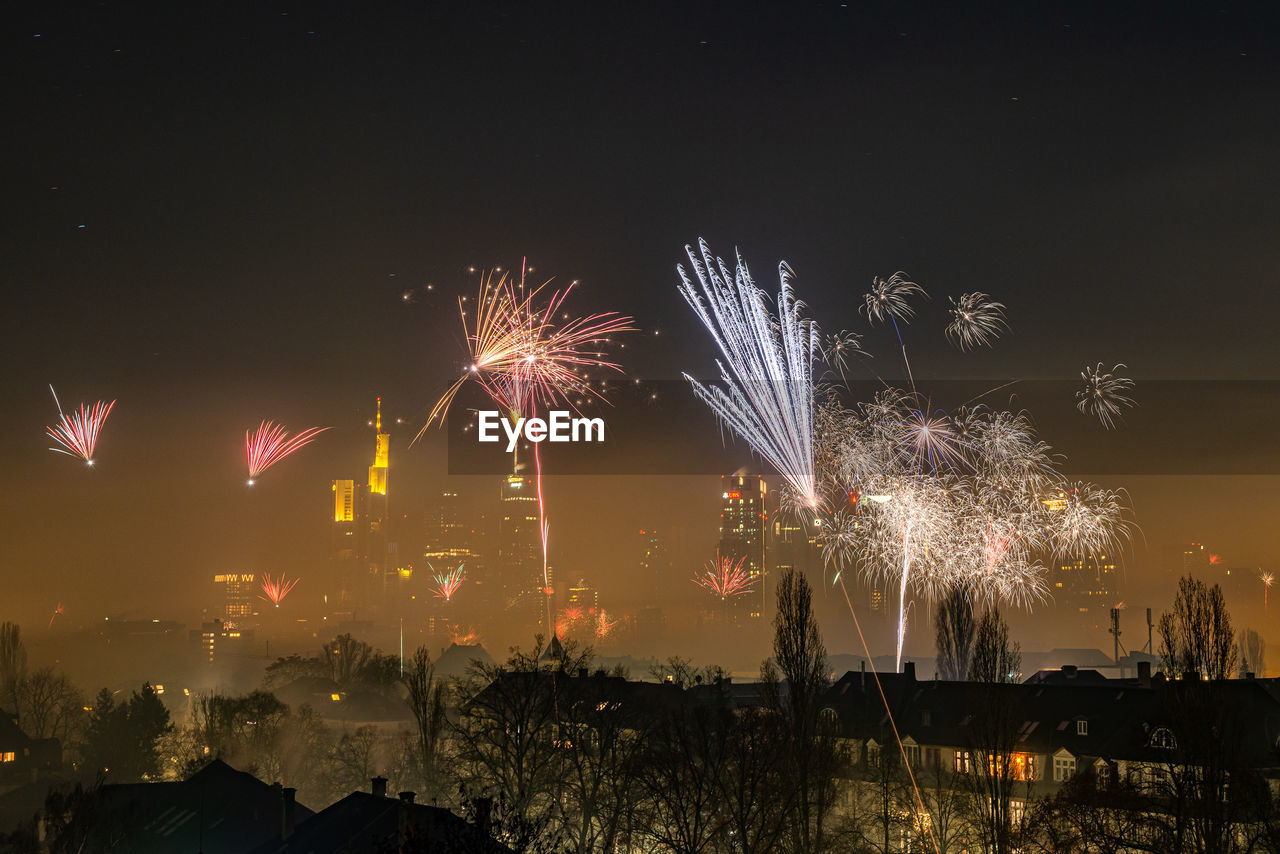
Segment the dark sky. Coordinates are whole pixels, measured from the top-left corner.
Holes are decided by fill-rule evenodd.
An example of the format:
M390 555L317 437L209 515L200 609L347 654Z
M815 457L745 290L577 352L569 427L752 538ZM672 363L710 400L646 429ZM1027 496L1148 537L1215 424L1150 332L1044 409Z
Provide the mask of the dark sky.
M829 328L863 328L855 309L872 276L906 268L935 298L907 338L918 376L1071 380L1085 362L1126 362L1141 380L1280 379L1280 350L1272 344L1277 305L1280 110L1276 12L1271 4L958 4L486 3L404 4L32 4L7 18L3 84L6 124L0 252L7 305L0 318L5 416L0 422L6 540L0 561L21 615L47 613L48 601L76 600L81 612L192 606L194 583L236 559L232 540L257 511L242 502L238 433L261 418L338 427L313 454L262 492L274 553L307 554L331 477L358 476L371 444L362 426L377 393L408 423L395 433L404 486L422 501L443 464L439 442L408 451L404 442L456 368L461 344L451 300L474 285L466 268L531 260L540 273L583 281L576 308L630 312L644 330L625 356L629 374L663 379L710 368L711 349L673 288L683 244L703 234L722 255L741 247L763 285L785 256L816 316ZM1275 478L1145 478L1133 488L1148 546L1200 538L1248 564L1280 560L1271 525L1280 504ZM47 452L41 429L54 417L48 382L68 401L119 398L93 474ZM991 351L958 357L940 336L945 296L979 288L1008 304L1012 332ZM610 542L584 534L565 559L585 566L608 563ZM564 497L564 516L601 506L588 492ZM1135 580L1155 573L1157 559L1143 550L1130 559ZM644 514L659 518L672 504L647 492Z

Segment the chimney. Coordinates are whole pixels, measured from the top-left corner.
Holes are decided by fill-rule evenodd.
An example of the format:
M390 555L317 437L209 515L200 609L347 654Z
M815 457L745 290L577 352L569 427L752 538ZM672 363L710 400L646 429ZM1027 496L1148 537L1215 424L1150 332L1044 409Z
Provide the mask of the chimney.
M388 780L384 777L378 776L371 779L371 792L376 797L386 797Z
M588 670L585 666L578 669L578 676L581 680L587 678L588 674Z
M860 662L860 689L864 692L866 687L865 683L866 669L866 660L862 659Z
M1061 666L1060 670L1063 676L1068 679L1073 679L1077 677L1078 673L1078 669L1077 665L1065 664Z
M281 839L286 840L290 838L295 826L295 819L296 789L291 787L281 788L282 802L282 816Z
M1137 665L1138 683L1141 688L1151 688L1151 661L1139 661Z
M904 663L903 668L903 673L907 681L913 683L916 681L915 663L909 661Z
M405 804L413 804L415 800L415 792L411 791L402 791L398 793L398 797L401 802Z

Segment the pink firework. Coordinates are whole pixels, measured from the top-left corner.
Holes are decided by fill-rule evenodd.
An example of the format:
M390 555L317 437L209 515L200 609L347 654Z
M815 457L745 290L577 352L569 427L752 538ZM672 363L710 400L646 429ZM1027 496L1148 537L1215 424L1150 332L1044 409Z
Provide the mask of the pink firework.
M271 421L262 421L256 431L245 431L245 447L249 481L251 487L258 476L276 463L312 442L318 434L330 429L326 427L311 428L291 437L284 425L278 425Z
M78 411L73 411L69 416L63 412L53 387L49 386L59 411L59 422L56 426L47 428L47 435L62 447L49 448L52 451L82 458L89 466L94 465L94 454L97 440L102 426L115 404L114 400L109 403L99 400L91 408L81 404Z
M449 602L460 587L465 578L464 568L465 564L461 564L457 567L442 573L433 571L433 578L435 582L432 592L435 597Z
M716 560L708 562L707 567L702 573L694 576L693 581L699 585L714 593L724 600L749 592L755 583L748 570L744 568L745 556L736 560L728 556L721 556L717 550Z
M273 579L269 574L263 573L262 584L263 595L258 596L262 600L271 602L277 609L284 599L298 583L300 579L296 578L291 580L287 579L287 574L282 572L279 579Z

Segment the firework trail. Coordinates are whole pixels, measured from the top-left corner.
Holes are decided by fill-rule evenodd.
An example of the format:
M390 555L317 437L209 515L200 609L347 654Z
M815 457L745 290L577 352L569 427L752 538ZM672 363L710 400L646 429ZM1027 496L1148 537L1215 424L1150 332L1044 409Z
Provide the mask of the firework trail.
M1118 370L1127 367L1123 364L1117 364L1107 372L1101 362L1094 367L1086 366L1081 372L1081 378L1084 382L1084 387L1076 393L1077 408L1081 413L1090 414L1098 418L1105 429L1113 429L1114 419L1120 416L1123 409L1130 408L1136 405L1134 400L1126 395L1134 386L1133 380L1118 374Z
M798 505L815 508L817 499L813 462L814 398L813 362L822 355L821 337L815 322L802 316L805 305L795 298L791 283L793 273L785 261L779 264L780 290L776 301L777 315L771 313L767 294L756 286L742 257L737 256L736 269L732 274L721 259L713 256L705 241L699 239L697 255L689 245L685 249L698 284L694 285L683 265L676 266L682 282L678 289L712 336L725 360L717 360L722 384L706 386L684 373L695 393L723 422L784 477Z
M694 576L692 580L697 584L712 592L724 601L751 591L755 583L749 572L745 567L745 557L735 559L729 556L722 556L717 549L716 559L708 562L704 571Z
M961 295L958 299L950 298L951 308L949 312L952 318L945 331L946 337L963 352L979 346L989 346L1008 327L1004 317L1004 304L992 300L984 293L974 292Z
M64 614L64 607L62 602L58 602L52 613L48 624L48 628L51 629L54 622L57 616Z
M81 458L90 466L94 465L94 453L101 428L116 403L115 399L109 403L98 401L91 407L87 407L83 404L69 416L63 412L52 385L49 386L59 412L59 423L55 426L46 428L47 435L61 446L50 448L51 451Z
M1264 612L1268 609L1269 601L1269 592L1274 582L1275 578L1273 573L1265 571L1260 571L1259 579L1262 584L1264 596Z
M287 574L282 572L279 579L272 579L269 573L264 573L261 584L263 592L258 598L271 603L277 608L301 579L287 579Z
M290 438L288 431L284 425L278 425L271 421L262 421L256 431L245 431L245 448L248 473L248 485L252 486L259 475L281 460L314 441L315 437L330 428L324 427L310 428Z
M444 572L437 571L428 563L432 571L432 575L435 585L431 590L434 596L447 602L451 601L452 597L460 587L465 578L464 568L466 564L461 564L457 567Z

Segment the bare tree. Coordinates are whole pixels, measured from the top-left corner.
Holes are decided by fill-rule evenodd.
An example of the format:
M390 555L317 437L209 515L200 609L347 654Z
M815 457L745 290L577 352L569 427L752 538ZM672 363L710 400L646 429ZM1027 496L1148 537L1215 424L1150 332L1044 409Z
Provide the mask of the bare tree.
M726 722L721 710L682 702L662 716L649 739L639 777L644 792L642 830L657 849L680 854L702 854L726 835L726 820L721 782L726 758Z
M21 639L20 628L16 623L6 621L0 624L0 707L16 714L18 683L26 672L27 654Z
M436 677L427 647L419 647L401 680L408 691L408 701L416 724L413 736L413 760L426 798L440 797L444 790L438 766L446 724L446 685Z
M1172 610L1161 615L1158 627L1161 640L1161 657L1166 673L1175 679L1191 672L1208 679L1227 679L1234 674L1239 651L1222 590L1216 583L1211 589L1202 581L1189 575L1180 579Z
M992 607L986 611L977 626L971 661L968 674L971 681L990 683L1007 683L1016 681L1021 672L1021 656L1019 643L1010 643L1008 626L996 608Z
M774 621L774 662L764 662L760 679L767 703L781 714L789 724L791 769L796 798L791 827L791 844L795 850L804 854L825 850L828 844L825 826L836 796L836 773L840 760L840 751L834 733L819 724L819 703L830 682L827 670L826 651L813 608L811 588L803 574L793 568L784 573L777 586L777 611ZM785 691L778 681L785 678Z
M34 738L56 738L66 742L72 733L78 731L85 720L84 697L65 675L57 672L53 667L45 666L30 672L20 678L17 685L17 713L19 722L26 734Z
M968 677L975 639L976 627L974 611L970 596L963 589L957 588L942 600L935 615L937 663L939 677L944 680L962 681Z

